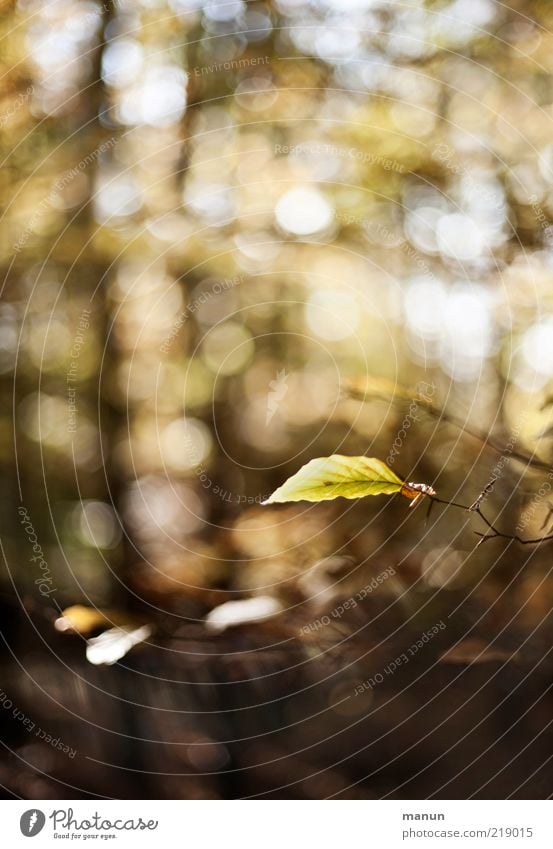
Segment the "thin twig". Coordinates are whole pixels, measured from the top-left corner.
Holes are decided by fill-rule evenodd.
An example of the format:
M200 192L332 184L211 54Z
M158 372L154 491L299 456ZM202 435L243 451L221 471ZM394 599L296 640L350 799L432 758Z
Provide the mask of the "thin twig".
M463 421L449 413L437 408L432 405L426 405L422 408L439 420L442 420L451 425L454 426L472 438L477 440L485 447L489 448L500 455L507 453L512 457L522 463L547 472L551 472L551 465L533 455L513 449L507 450L507 447L497 442L488 434L474 430L463 423Z
M500 455L507 454L527 466L544 471L551 472L551 465L535 456L520 451L500 444L489 434L474 429L466 425L461 419L423 399L414 396L413 400L417 402L422 409L438 420L454 426L464 434L476 440L485 447ZM368 391L364 393L350 387L347 391L349 396L357 400L366 401L367 395L396 403L405 403L406 398L396 395L388 395L382 392L374 391Z
M471 505L465 505L458 502L439 498L436 496L427 495L432 501L441 504L454 507L469 512L476 512L488 529L484 534L475 530L475 534L480 538L477 547L486 541L497 538L505 539L516 542L522 545L538 545L542 543L553 539L553 534L537 538L524 539L517 534L506 533L499 530L494 525L484 514L478 501Z
M527 466L552 473L551 465L532 455L501 445L489 434L474 430L457 417L437 407L423 398L413 397L421 408L437 419L455 427L463 433L480 442L484 448L488 448L501 455L507 454ZM483 513L481 507L482 502L493 491L497 478L495 477L489 481L473 503L469 505L465 505L458 502L441 499L434 495L425 494L431 500L426 517L427 524L433 502L454 507L469 512L477 513L488 529L485 533L474 531L480 538L478 545L491 539L501 538L516 542L522 545L538 545L547 541L553 540L553 533L539 538L524 539L517 534L508 534L497 529L493 523L489 521ZM362 393L353 388L349 388L349 396L365 402L367 395L393 401L395 403L405 401L405 398L394 394L390 395L375 391ZM548 514L542 526L544 528L553 515L553 506L550 505Z

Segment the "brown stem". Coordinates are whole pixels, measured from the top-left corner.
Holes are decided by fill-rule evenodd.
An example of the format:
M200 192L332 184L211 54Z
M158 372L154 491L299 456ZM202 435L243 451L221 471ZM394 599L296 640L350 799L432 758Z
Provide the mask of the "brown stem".
M476 512L487 527L489 529L484 533L475 531L476 535L480 537L477 547L486 541L497 538L501 538L517 542L522 545L536 545L553 539L553 534L537 538L524 539L517 534L511 534L499 531L489 519L484 515L478 502L471 505L465 505L457 502L439 498L436 496L427 495L433 502L454 507L469 512Z
M530 454L502 445L489 434L479 431L467 426L461 419L430 403L414 396L413 400L417 401L422 409L437 419L455 427L468 436L478 441L483 447L488 448L500 455L507 454L527 466L544 471L551 472L551 465ZM389 401L390 399L395 403L405 402L405 397L387 394L376 391L362 393L352 387L347 390L350 397L363 401L370 395Z

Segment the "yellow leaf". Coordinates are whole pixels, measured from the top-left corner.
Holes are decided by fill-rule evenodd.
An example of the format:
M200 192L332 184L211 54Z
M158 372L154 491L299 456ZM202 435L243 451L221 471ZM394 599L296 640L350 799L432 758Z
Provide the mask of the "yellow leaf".
M134 624L134 618L127 612L110 609L91 608L77 604L64 609L54 623L56 630L64 632L74 632L85 635L101 627L124 625Z
M264 503L308 501L315 502L342 497L349 499L361 498L368 495L393 494L401 491L404 482L381 460L364 456L352 457L340 455L333 455L326 458L319 458L311 460L272 494Z

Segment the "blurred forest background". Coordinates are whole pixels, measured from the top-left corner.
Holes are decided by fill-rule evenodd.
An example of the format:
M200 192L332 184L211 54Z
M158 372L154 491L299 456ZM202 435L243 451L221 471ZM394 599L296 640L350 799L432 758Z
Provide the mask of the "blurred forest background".
M380 457L407 479L432 485L441 497L470 505L494 478L481 503L486 516L505 532L533 539L549 532L553 427L553 9L549 2L473 0L266 0L21 0L1 3L0 96L2 301L0 307L1 610L0 779L5 795L31 798L428 797L547 797L553 748L551 543L526 546L501 538L475 548L485 524L472 513L436 504L426 524L424 505L409 511L403 498L261 507L260 502L307 460L336 453ZM446 626L392 674L385 670L440 621ZM356 687L377 674L384 680L355 696ZM36 725L32 733L15 708Z

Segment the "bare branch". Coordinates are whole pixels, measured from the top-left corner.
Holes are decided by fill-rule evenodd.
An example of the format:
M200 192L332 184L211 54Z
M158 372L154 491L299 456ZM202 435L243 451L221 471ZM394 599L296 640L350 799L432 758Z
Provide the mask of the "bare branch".
M553 533L542 537L525 539L516 534L505 533L497 529L495 526L483 513L478 499L471 505L465 505L458 502L448 500L429 495L428 497L434 502L459 509L469 512L476 512L487 527L487 531L483 533L475 531L475 534L480 538L476 548L488 540L500 538L504 539L524 545L537 545L548 541L553 540ZM550 506L550 515L553 514L553 506Z
M526 466L543 471L551 472L551 465L541 460L533 454L529 454L500 444L491 435L468 426L460 419L452 414L424 399L415 397L421 408L434 418L458 429L464 434L477 441L484 447L491 450L500 455L507 454ZM345 393L350 397L362 401L366 401L368 396L379 398L389 401L390 399L395 403L405 403L405 397L374 390L361 391L350 386Z

